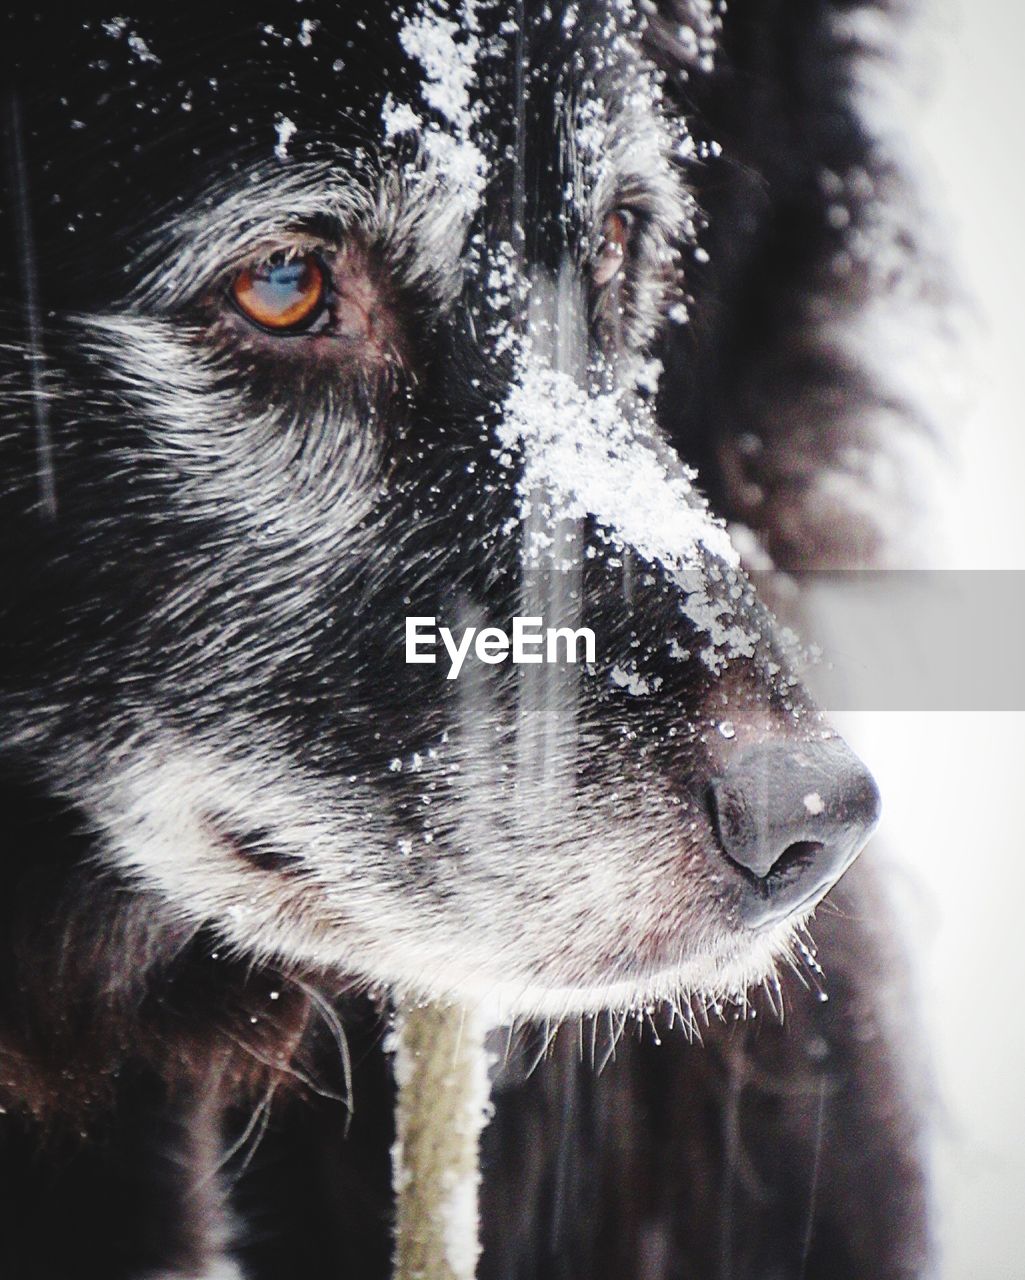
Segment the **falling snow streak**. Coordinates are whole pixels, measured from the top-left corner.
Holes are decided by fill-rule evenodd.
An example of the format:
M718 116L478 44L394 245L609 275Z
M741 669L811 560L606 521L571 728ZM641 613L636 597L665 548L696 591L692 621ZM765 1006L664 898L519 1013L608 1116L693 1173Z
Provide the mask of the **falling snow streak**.
M519 667L518 778L521 796L535 804L543 795L545 804L570 801L574 779L563 774L576 758L578 674L576 667L544 664ZM575 629L581 622L581 567L583 555L583 521L577 513L564 513L545 475L539 473L524 494L521 610L525 616L543 617L549 625ZM532 278L529 296L527 339L533 353L560 377L579 387L586 370L587 340L585 302L576 268L567 258L554 281L540 274Z
M819 1077L815 1133L814 1155L810 1177L808 1204L801 1253L801 1262L798 1280L804 1280L813 1237L819 1182L827 1096L827 1079L824 1074Z
M47 391L44 379L44 358L40 312L37 263L32 226L20 101L16 90L12 90L8 98L7 121L11 183L14 194L13 208L15 239L24 305L36 446L38 492L40 509L49 520L56 517L56 489Z

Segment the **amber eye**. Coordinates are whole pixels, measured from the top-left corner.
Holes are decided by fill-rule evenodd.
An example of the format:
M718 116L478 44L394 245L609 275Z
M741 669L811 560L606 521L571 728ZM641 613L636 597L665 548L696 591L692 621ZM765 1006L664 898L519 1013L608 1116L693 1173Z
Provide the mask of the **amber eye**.
M241 270L231 283L230 294L235 304L244 316L262 328L275 332L305 332L322 312L326 288L324 268L313 254L289 257L281 252L263 263Z
M632 214L625 210L616 210L607 215L602 225L601 240L591 268L593 282L600 287L606 285L619 273L625 261L634 219Z

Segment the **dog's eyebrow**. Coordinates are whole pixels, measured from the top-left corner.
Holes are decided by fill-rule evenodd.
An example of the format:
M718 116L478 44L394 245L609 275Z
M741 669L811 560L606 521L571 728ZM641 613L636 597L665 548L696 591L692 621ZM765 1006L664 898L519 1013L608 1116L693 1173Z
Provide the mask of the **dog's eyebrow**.
M339 238L350 228L364 224L373 216L376 201L367 181L341 165L322 163L291 164L286 168L266 163L203 193L188 211L172 214L145 243L142 251L143 275L130 301L139 306L170 309L187 302L254 254Z
M690 236L694 233L696 205L682 178L679 161L687 153L690 136L683 120L675 121L673 129L650 95L635 95L610 111L599 97L580 102L568 101L562 123L565 160L575 192L584 194L584 213L594 225L599 225L603 213L620 200L647 214L667 236Z
M142 246L140 281L128 299L131 306L168 312L191 302L253 256L303 244L336 243L355 230L396 253L393 265L409 286L421 289L440 303L450 303L458 294L462 278L461 262L469 229L463 207L424 171L411 166L372 165L365 153L339 155L335 160L265 161L200 194L189 211L173 213Z

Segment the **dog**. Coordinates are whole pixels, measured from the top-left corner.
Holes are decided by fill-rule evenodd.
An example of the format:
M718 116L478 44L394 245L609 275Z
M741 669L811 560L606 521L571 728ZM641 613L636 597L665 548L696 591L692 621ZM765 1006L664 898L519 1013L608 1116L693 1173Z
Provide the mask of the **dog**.
M494 1113L482 1146L482 1277L899 1277L924 1275L930 1253L922 1127L899 958L882 894L858 856L879 818L875 783L802 688L795 643L763 605L741 564L796 569L886 563L886 538L871 503L915 492L908 468L883 466L925 430L852 336L878 300L922 271L908 177L863 110L865 69L890 66L901 39L902 7L607 0L323 5L313 1L57 19L27 5L9 15L3 401L2 773L7 834L0 975L0 1255L11 1279L388 1275L393 1085L383 1042L393 998L430 996L485 1007L495 1022ZM879 227L900 251L880 280Z

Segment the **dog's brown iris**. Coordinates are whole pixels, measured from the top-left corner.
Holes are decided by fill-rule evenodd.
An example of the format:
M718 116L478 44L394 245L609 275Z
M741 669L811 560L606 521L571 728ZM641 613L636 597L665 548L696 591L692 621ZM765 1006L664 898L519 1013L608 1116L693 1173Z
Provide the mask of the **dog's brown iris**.
M595 284L601 286L608 284L620 271L625 260L629 241L632 218L626 211L618 210L608 214L602 225L602 237L592 267L592 277Z
M326 286L324 268L313 254L290 257L278 254L265 262L239 271L231 286L231 294L239 310L255 324L272 331L303 330L318 315L322 307Z

